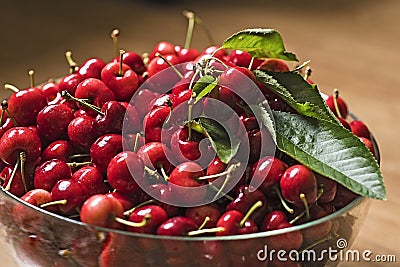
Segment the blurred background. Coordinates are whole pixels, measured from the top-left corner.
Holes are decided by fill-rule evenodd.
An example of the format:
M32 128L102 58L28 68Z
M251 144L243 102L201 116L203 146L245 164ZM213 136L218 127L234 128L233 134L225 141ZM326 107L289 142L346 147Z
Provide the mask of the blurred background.
M367 123L378 139L382 155L382 168L388 192L388 201L373 201L370 213L355 244L355 248L372 250L374 254L394 254L400 263L400 251L398 240L400 225L400 187L398 166L400 143L398 136L399 128L400 107L398 103L400 79L398 72L400 33L399 27L400 0L356 0L352 1L342 0L289 0L271 1L267 0L193 1L186 0L176 1L93 0L81 1L32 1L0 0L0 86L8 82L22 88L29 86L28 69L34 69L37 83L67 74L68 68L64 55L65 51L72 50L74 59L79 63L94 56L109 60L115 55L110 34L114 28L120 29L120 47L140 53L150 51L157 42L164 40L183 45L188 21L182 14L183 9L193 10L210 30L217 44L221 44L225 38L242 29L258 27L275 28L282 34L287 50L295 52L301 61L311 60L312 78L324 93L331 93L334 88L338 88L352 110ZM192 45L200 49L205 48L209 43L204 33L198 27L194 34ZM0 265L10 267L14 266L7 252L0 246ZM361 264L365 266L396 266L389 263L375 263ZM6 98L11 94L0 87L0 98ZM342 266L356 266L358 263L346 263Z

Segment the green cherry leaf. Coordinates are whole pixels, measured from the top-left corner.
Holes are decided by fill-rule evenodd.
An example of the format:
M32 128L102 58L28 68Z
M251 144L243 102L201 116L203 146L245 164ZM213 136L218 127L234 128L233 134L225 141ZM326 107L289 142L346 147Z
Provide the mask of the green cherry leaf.
M259 28L255 29L249 29L243 30L231 36L223 42L222 48L229 49L235 49L245 51L249 53L254 57L259 58L271 58L280 59L288 61L299 61L294 53L288 52L285 49L282 37L281 37L280 33L273 29L266 29Z
M379 199L386 199L386 193L381 172L377 162L372 154L359 138L338 124L323 120L320 120L296 114L292 114L276 111L272 111L276 123L277 143L279 149L314 171L320 174L336 181L350 190L363 196Z

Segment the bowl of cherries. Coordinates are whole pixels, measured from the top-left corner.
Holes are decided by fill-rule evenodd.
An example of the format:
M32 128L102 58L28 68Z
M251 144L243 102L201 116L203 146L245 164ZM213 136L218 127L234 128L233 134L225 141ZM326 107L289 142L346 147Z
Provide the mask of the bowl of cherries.
M326 96L310 78L309 62L299 64L296 55L285 50L281 35L274 29L247 29L231 35L219 46L211 46L203 50L190 48L190 42L183 47L164 41L154 46L149 53L141 54L116 48L116 57L108 61L92 57L78 65L70 52L65 53L71 71L62 77L38 86L32 81L30 88L18 89L11 85L5 86L14 91L10 97L2 102L0 137L0 236L20 266L237 266L334 266L339 263L335 255L352 244L366 216L371 199L385 199L385 190L379 166L379 151L375 140L365 124L348 111L348 106L338 91ZM113 31L112 36L116 44L117 32Z

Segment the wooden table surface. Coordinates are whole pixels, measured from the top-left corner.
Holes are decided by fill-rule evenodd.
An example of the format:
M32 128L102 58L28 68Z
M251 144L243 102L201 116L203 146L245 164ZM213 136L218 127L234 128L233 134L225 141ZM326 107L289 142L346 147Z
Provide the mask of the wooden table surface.
M158 40L166 40L183 45L187 23L181 14L182 9L193 9L209 27L218 43L236 31L252 27L269 27L277 29L283 36L287 49L296 53L302 62L310 59L313 71L312 78L324 92L329 93L335 88L339 89L353 111L366 122L378 140L382 156L382 169L388 193L388 201L373 201L366 221L354 245L355 249L364 250L369 249L376 255L396 255L398 263L342 263L341 266L400 266L400 215L400 183L398 166L400 143L400 107L399 103L400 93L400 32L399 28L400 1L394 0L366 1L320 1L316 0L296 1L205 1L185 4L182 0L165 4L147 3L152 1L1 1L0 10L0 84L11 83L21 87L29 86L27 71L31 68L35 68L37 81L42 81L65 74L68 69L63 55L66 50L73 50L76 61L81 62L89 56L98 56L108 60L113 54L112 45L109 35L114 26L121 29L120 43L123 48L140 52L148 51ZM208 44L204 34L200 30L195 32L193 44L201 48ZM0 265L10 267L15 266L6 251L0 247ZM9 96L7 92L0 90L1 97Z

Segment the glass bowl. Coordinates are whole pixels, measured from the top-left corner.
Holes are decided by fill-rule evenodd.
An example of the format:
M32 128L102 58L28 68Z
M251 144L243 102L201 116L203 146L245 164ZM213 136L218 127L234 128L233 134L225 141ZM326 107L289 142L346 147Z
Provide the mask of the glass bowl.
M340 251L349 248L355 239L366 217L370 204L370 199L363 197L358 197L343 208L323 218L296 226L288 228L252 234L218 237L175 237L140 234L96 227L57 215L23 202L7 191L0 190L0 208L1 238L9 249L16 262L21 266L41 266L45 267L56 266L108 266L112 267L127 266L194 266L289 266L289 260L298 258L302 262L302 266L336 266L339 262L335 254L329 255L329 251ZM288 242L300 231L303 237L303 244L300 250L294 251L289 249L279 252L280 248L276 247L278 240ZM279 260L284 265L271 265L269 262L271 258L277 264Z

